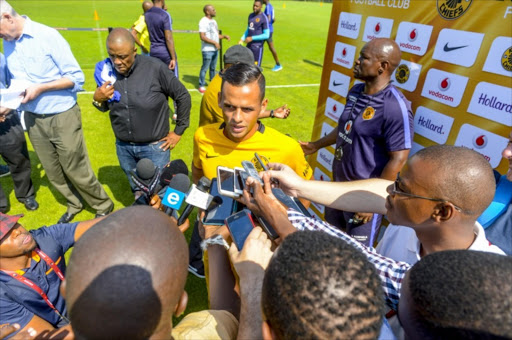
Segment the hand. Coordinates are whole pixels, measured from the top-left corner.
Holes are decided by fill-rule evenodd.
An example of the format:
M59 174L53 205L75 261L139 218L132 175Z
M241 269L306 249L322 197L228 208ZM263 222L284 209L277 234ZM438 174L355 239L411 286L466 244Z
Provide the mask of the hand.
M243 194L239 201L248 207L247 208L257 215L265 218L268 220L271 215L284 208L281 204L275 197L272 192L270 181L270 178L267 173L263 173L264 186L262 187L259 181L251 177L247 179ZM251 190L253 194L250 193Z
M271 248L272 244L271 241L263 230L259 227L255 227L248 236L241 251L238 250L236 245L233 241L229 250L229 256L234 267L241 280L251 278L255 276L263 278L265 269L266 269L273 255Z
M158 141L164 141L164 143L158 147L164 151L166 151L167 149L171 149L171 150L177 145L181 138L181 136L171 131L168 135L160 140Z
M42 93L43 93L43 84L33 84L26 89L24 93L24 97L21 102L23 104L27 103L35 99Z
M219 43L215 43L214 45L216 49L216 50L220 50L220 44Z
M266 172L270 177L279 181L279 186L286 194L294 197L298 197L299 190L302 186L305 180L296 174L295 171L288 166L283 164L277 163L269 163L267 168L272 169Z
M228 35L223 35L223 38L227 40L228 41L230 41L230 36Z
M202 219L203 221L205 215L205 211L201 211L199 214L198 231L201 238L202 240L207 239L217 234L222 236L226 241L230 239L230 236L229 231L226 225L205 225L202 223Z
M373 217L373 213L355 213L353 217L353 224L365 224L371 221Z
M94 95L93 94L93 99L98 102L102 103L108 100L113 97L114 93L114 86L112 86L110 81L106 81L106 82L96 89Z
M163 211L162 210L164 209L164 205L162 203L161 199L158 194L154 194L149 203L149 206L157 210Z
M287 104L284 105L278 108L274 109L274 117L276 118L285 119L289 116L290 112L290 110L287 106Z
M7 116L12 110L10 108L4 107L0 107L0 123L4 122L7 118Z
M305 142L299 141L299 143L303 151L306 156L314 153L318 151L318 149L313 142Z
M4 339L4 338L20 329L20 325L16 323L12 324L5 324L1 327L0 328L0 339Z
M248 37L245 39L245 43L247 44L253 41L252 37Z
M172 59L169 64L169 68L170 70L174 70L175 69L176 61L173 59Z
M241 38L238 43L238 45L242 45L244 42Z

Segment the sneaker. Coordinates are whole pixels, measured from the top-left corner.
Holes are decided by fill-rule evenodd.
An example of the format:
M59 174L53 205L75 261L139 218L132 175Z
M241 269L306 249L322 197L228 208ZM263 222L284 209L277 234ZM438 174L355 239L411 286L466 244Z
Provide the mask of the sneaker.
M188 269L189 272L199 278L205 278L204 272L204 268L201 270L203 271L199 270L198 269L189 264Z
M2 177L7 176L11 174L8 166L6 165L0 165L0 177Z
M205 94L204 93L206 90L206 88L202 86L201 87L200 86L198 90L201 94Z
M276 72L281 70L283 69L282 65L275 65L274 69L273 67L272 70L272 71Z

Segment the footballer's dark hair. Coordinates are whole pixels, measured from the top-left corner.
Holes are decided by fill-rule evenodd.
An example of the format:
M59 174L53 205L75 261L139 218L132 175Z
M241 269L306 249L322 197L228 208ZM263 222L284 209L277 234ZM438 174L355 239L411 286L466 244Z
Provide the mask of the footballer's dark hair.
M385 311L381 282L375 268L359 250L342 240L318 231L300 231L292 234L285 239L272 259L266 271L263 285L262 298L263 313L279 339L363 339L378 338Z
M260 91L260 98L262 101L265 97L265 78L259 67L252 65L242 63L234 64L223 72L222 78L221 93L223 89L226 82L233 86L241 87L254 82L257 81Z
M408 276L404 282L407 286L409 303L416 320L415 326L426 338L435 339L495 339L512 338L512 257L486 252L463 250L437 252L423 258L409 270Z

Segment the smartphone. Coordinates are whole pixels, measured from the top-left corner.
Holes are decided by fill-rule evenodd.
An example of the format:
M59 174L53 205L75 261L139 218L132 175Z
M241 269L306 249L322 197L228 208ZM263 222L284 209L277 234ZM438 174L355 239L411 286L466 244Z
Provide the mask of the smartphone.
M233 240L237 246L238 250L242 249L246 239L255 226L254 222L251 216L251 211L245 209L226 218L225 222L231 235Z
M214 197L210 206L206 211L205 216L202 222L206 225L222 225L225 223L225 219L231 215L237 208L237 202L233 199L229 197L221 196L218 191L217 178L213 178L211 182L210 190L210 194Z
M248 173L249 177L252 177L259 181L261 184L262 185L264 184L263 181L259 175L253 163L249 161L242 161L242 165L245 171Z
M260 157L257 152L255 152L255 156L257 160L261 166L264 171L268 171L269 170L267 165L264 163ZM272 184L276 185L277 186L279 185L279 181L277 179L271 178L270 180Z
M264 218L253 214L253 218L254 216L258 221L260 225L265 232L269 237L272 240L274 240L280 236L277 233L268 221Z
M310 213L298 199L287 195L284 193L282 189L278 188L272 188L272 192L277 199L283 204L287 207L295 210L302 213L307 217L311 217Z
M235 167L234 170L234 193L240 196L243 194L243 189L245 185L245 181L247 177L247 176L242 174L247 174L245 170L244 169L239 167Z
M222 195L228 197L235 198L241 196L235 193L235 171L236 170L221 166L217 166L217 178L218 192Z

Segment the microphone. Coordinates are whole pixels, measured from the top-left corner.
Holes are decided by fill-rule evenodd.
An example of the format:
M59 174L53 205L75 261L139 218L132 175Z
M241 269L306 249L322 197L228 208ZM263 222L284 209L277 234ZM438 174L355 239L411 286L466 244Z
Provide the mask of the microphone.
M181 174L176 174L167 187L165 194L162 200L162 204L167 207L164 212L170 216L173 215L174 211L179 210L182 204L185 199L186 193L190 184L190 180L187 175L179 173Z
M160 183L161 187L163 187L167 186L176 174L184 174L188 176L189 173L188 168L183 160L179 159L172 161L165 166L162 170L162 172L160 178Z
M207 177L203 176L199 181L197 185L193 185L188 194L186 200L187 204L188 204L182 214L178 220L178 226L182 225L189 216L192 211L194 207L198 207L204 210L206 210L212 201L214 197L208 193L209 189L211 185L211 181Z
M153 162L150 159L144 158L138 161L136 166L135 171L130 171L131 178L135 185L146 195L148 199L157 191L157 185L159 184L160 174L161 172L159 168L155 166Z

